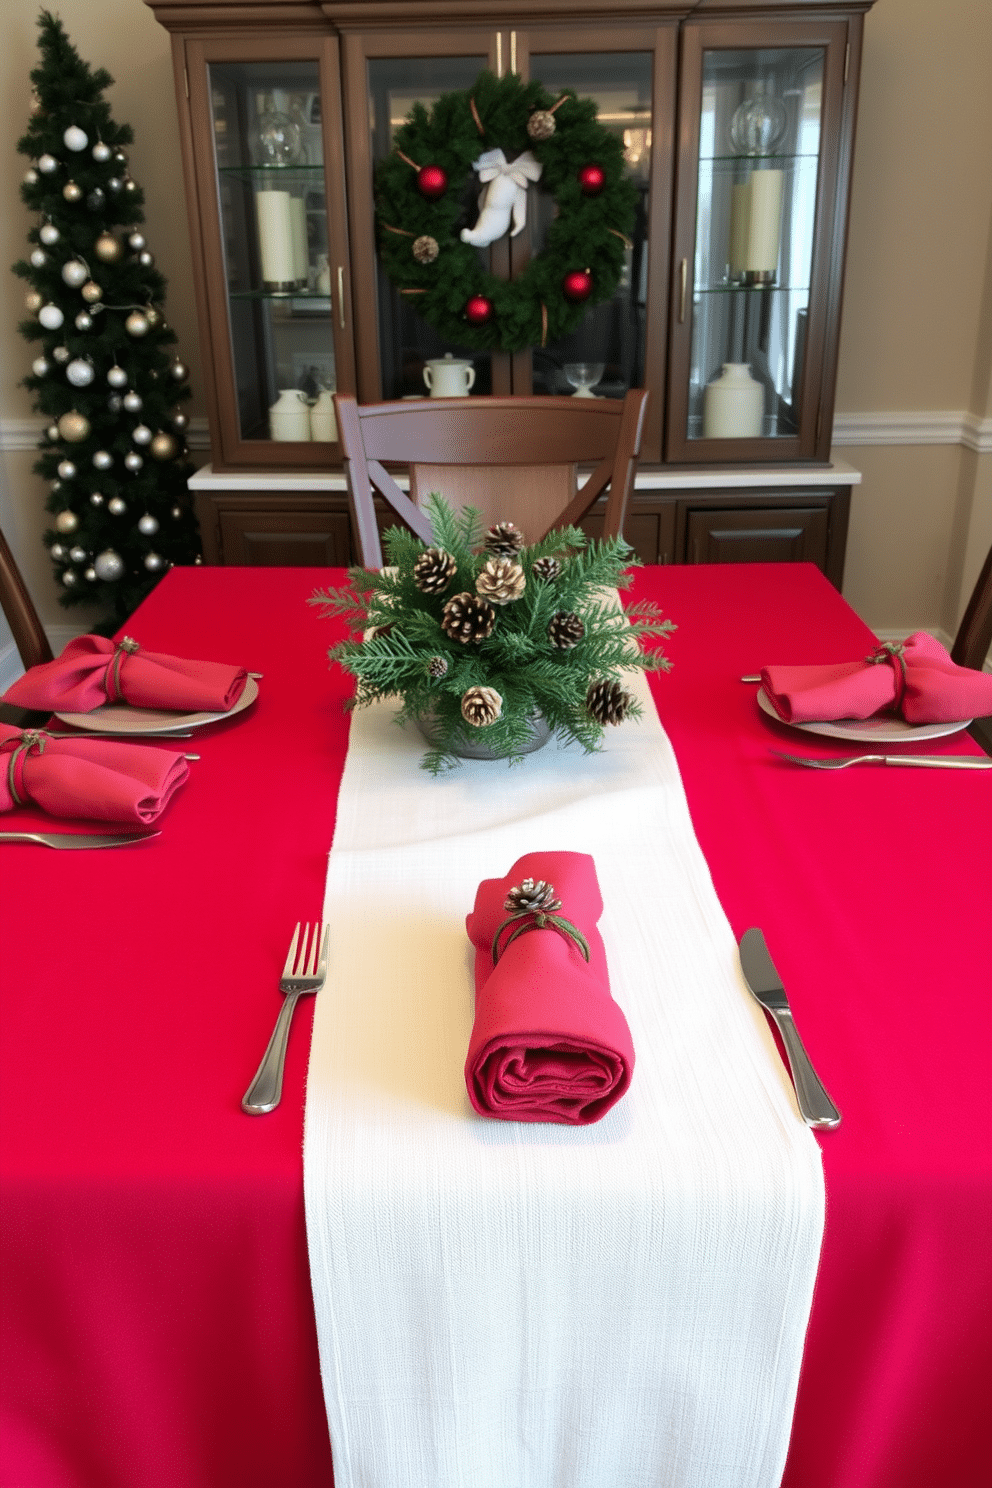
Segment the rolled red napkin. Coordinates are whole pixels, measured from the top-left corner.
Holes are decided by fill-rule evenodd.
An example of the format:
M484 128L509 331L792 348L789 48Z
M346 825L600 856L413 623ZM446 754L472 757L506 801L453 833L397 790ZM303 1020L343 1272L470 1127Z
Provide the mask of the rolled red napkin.
M213 662L182 659L166 654L146 651L128 636L117 642L95 635L85 635L70 642L57 659L31 668L6 691L2 701L18 706L52 712L89 712L104 704L124 702L140 707L188 712L227 712L236 704L246 686L246 669Z
M189 765L183 755L153 747L48 733L39 729L22 731L0 723L0 813L22 805L34 805L53 816L146 824L156 820L189 773Z
M954 664L944 646L926 632L915 632L903 643L886 643L861 660L830 665L802 666L772 666L761 669L761 680L768 699L783 720L797 723L869 718L877 713L899 714L910 724L954 722L992 715L992 676Z
M634 1067L634 1050L625 1016L611 996L605 951L597 926L603 906L593 858L573 852L538 852L522 856L504 878L482 881L466 927L475 949L476 1009L465 1069L466 1084L473 1107L479 1114L516 1121L586 1124L599 1120L626 1093ZM545 907L532 912L523 907L541 901ZM497 961L493 962L493 943L499 930ZM553 922L567 921L568 930Z

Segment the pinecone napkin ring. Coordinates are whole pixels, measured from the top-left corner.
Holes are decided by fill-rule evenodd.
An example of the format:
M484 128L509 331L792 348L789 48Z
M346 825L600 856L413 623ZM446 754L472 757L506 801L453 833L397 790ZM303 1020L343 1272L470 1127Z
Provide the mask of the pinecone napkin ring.
M554 886L550 882L525 878L521 884L510 889L503 906L510 915L497 929L492 944L492 959L495 966L500 956L519 935L535 929L552 928L575 942L587 963L590 959L589 945L581 931L567 919L557 914L562 902L555 897ZM516 927L501 947L500 940L503 932L516 923Z

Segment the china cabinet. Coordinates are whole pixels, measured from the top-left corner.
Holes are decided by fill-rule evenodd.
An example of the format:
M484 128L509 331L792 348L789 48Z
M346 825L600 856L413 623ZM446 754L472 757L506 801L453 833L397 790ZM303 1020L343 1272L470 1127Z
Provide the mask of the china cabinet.
M465 394L562 394L619 397L632 384L651 393L630 537L644 557L681 562L809 557L840 582L852 471L822 484L830 448L850 174L863 17L872 1L626 0L617 8L586 0L147 0L172 38L213 462L194 482L209 561L286 562L290 553L351 551L331 392L352 391L364 402L426 394L425 367L449 358L466 363ZM572 335L522 352L479 352L443 338L385 276L376 251L374 173L412 107L469 87L483 68L539 81L555 97L568 87L596 102L599 122L619 137L637 204L613 298L593 306ZM538 184L529 186L525 229L478 250L495 276L512 282L546 243L556 203ZM316 490L291 485L309 471L329 478Z

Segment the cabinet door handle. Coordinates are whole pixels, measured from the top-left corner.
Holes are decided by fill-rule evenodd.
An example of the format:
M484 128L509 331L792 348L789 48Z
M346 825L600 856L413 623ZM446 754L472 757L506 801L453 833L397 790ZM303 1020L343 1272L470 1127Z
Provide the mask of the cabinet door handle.
M343 291L344 279L344 273L343 266L339 265L337 268L337 283L339 315L339 323L341 330L345 329L345 321Z
M684 324L686 303L687 285L687 259L683 257L680 262L680 297L679 322Z

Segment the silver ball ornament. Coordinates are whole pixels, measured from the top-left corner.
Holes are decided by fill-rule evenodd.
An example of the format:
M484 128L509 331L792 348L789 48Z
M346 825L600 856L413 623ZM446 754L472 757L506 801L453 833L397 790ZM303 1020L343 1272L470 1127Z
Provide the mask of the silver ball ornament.
M139 532L146 536L154 535L159 529L159 522L153 515L146 513L139 519L138 526Z
M40 311L44 304L43 296L37 291L31 290L25 295L24 302L25 308L29 314L34 314Z
M123 186L123 181L119 178L114 176L109 178L106 183L108 191L114 195L118 194L121 190Z
M110 386L116 389L126 386L128 381L128 375L125 370L115 363L108 371L106 375L107 381Z
M114 159L117 164L122 166L126 166L128 162L128 158L126 154L122 149L119 148L114 151Z
M68 261L62 266L61 275L64 282L70 287L77 288L85 284L89 277L89 272L84 262L77 258Z
M124 564L119 554L110 548L97 555L94 562L94 568L98 577L106 582L111 582L120 578L124 571Z
M138 184L131 178L126 176L124 183L124 188L127 193L135 193L138 189Z
M49 153L45 153L38 159L37 166L40 171L45 174L49 174L53 173L58 169L59 161Z
M138 259L140 266L147 268L154 266L154 255L149 251L145 250L139 254Z
M47 256L41 248L35 248L30 255L30 262L33 267L40 268L44 266L47 261Z
M93 159L100 163L105 163L110 159L112 152L109 146L99 139L91 151Z
M94 567L90 566L84 570L84 577L87 581L92 582L96 581L98 576Z
M78 202L82 197L83 193L78 184L71 180L64 185L62 192L64 198L67 202L74 203Z
M76 316L74 322L76 329L82 331L87 331L92 328L93 322L92 316L89 312L84 310L79 312Z
M99 284L90 279L82 285L81 294L85 301L94 306L100 301L102 294L102 290Z
M74 478L77 472L77 467L71 460L65 459L58 464L58 474L61 480L69 480Z
M68 346L61 345L54 348L52 354L56 362L60 364L65 364L70 358L70 352Z
M44 329L55 330L62 326L65 318L61 309L55 304L51 302L42 306L38 313L38 318Z
M172 508L170 515L175 520L180 520L182 516L182 509L177 505Z
M80 387L88 386L94 380L95 374L93 363L89 359L77 358L70 362L66 369L66 377L73 386Z
M144 446L150 444L152 440L152 430L143 424L140 424L132 430L132 439L134 443L140 446Z
M65 509L56 514L54 525L57 531L64 535L74 532L79 527L79 518L73 510Z
M77 545L71 548L69 552L69 557L72 562L77 563L82 563L86 561L88 555L85 549Z
M50 556L57 561L63 560L67 555L65 547L59 543L54 543L49 549Z
M71 125L64 131L63 138L66 147L74 152L79 152L85 149L89 142L89 138L83 129L77 125Z
M188 425L189 420L187 415L182 409L176 408L170 416L170 420L175 428L180 431L185 430Z
M143 405L143 401L140 395L134 390L129 390L123 397L123 406L128 412L135 413L140 411Z
M187 380L189 376L189 370L187 366L177 359L169 366L169 374L171 378L177 382L183 382Z
M78 577L74 570L68 569L61 575L61 580L64 586L71 587L77 583Z
M52 424L47 427L46 432L46 436L50 441L55 442L60 438L57 424Z
M71 410L60 417L58 421L59 432L63 440L72 443L82 442L89 437L91 430L90 420L76 410Z
M35 376L39 377L45 377L51 370L51 365L44 356L40 356L32 362L32 371Z
M121 497L113 497L108 504L108 511L115 516L121 516L125 514L127 509L126 504Z
M119 393L111 393L107 400L107 406L110 412L116 414L121 411L123 401Z
M113 464L113 457L108 451L102 450L97 450L92 457L92 463L95 468L99 470L107 470L111 468Z
M135 231L130 234L128 238L128 246L136 253L142 251L146 246L146 237L139 231Z
M124 466L132 473L138 473L143 467L144 461L142 456L135 452L129 452L124 458Z
M146 554L144 561L144 565L147 570L151 572L156 572L163 568L165 561L162 556L153 551Z
M147 316L143 312L134 311L127 318L125 322L125 329L131 337L139 338L146 335L150 327Z
M99 507L103 505L104 501L104 497L102 493L98 491L95 491L90 494L89 500L91 505L95 507Z
M48 222L43 225L39 231L39 237L41 242L47 246L52 246L59 241L60 235L59 231L52 223Z
M96 187L91 190L87 196L86 200L86 204L89 209L94 212L100 211L104 207L106 200L106 195L102 188Z

